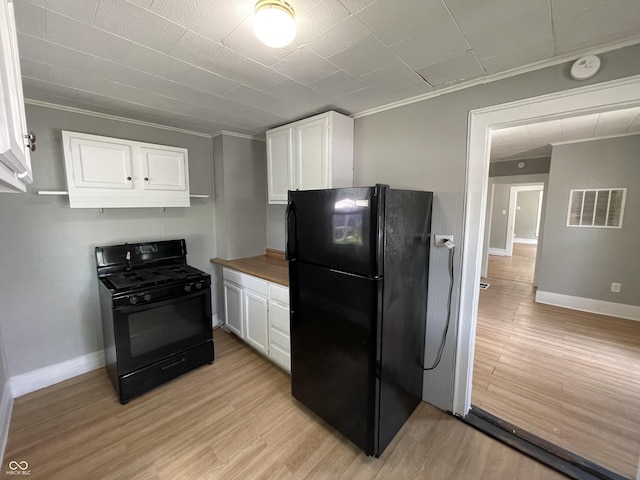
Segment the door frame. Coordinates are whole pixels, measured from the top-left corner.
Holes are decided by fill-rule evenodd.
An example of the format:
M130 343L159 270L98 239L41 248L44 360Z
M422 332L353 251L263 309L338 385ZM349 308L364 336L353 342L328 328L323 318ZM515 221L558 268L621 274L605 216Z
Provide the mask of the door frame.
M513 256L513 248L515 228L515 223L517 212L517 201L518 193L522 191L544 191L544 184L540 184L538 185L512 185L510 188L510 192L507 223L506 242L505 251L506 249L506 256ZM539 205L538 220L539 222L540 211L540 207Z
M501 128L625 108L640 106L640 74L629 77L480 109L470 111L468 122L467 155L462 255L462 272L460 290L453 390L452 414L465 417L471 406L472 377L479 296L479 290L487 199L490 141L492 128Z

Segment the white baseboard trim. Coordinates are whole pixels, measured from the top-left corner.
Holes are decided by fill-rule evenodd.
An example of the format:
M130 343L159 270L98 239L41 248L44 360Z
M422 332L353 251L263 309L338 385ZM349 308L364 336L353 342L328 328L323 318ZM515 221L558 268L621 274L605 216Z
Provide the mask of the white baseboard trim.
M489 248L488 250L488 254L490 255L507 256L506 249L490 248Z
M14 398L19 397L26 394L102 367L105 365L104 350L95 352L78 357L56 364L45 367L29 372L11 377L10 381L11 389Z
M516 238L515 238L514 236L513 241L513 243L529 244L533 244L537 245L538 241L537 239Z
M222 326L225 323L217 316L219 315L213 315L212 320L212 328L214 329Z
M13 398L9 381L7 381L4 386L2 396L0 400L0 466L4 466L4 455L7 443L13 403Z
M536 295L535 302L542 303L582 311L638 321L640 321L640 306L630 305L604 301L560 294L537 290Z

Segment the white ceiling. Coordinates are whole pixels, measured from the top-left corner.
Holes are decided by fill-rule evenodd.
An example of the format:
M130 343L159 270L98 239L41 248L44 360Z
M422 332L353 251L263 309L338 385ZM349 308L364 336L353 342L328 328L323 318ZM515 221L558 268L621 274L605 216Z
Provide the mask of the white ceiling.
M551 156L553 143L581 140L637 133L640 134L640 107L632 108L542 122L519 126L493 130L491 140L491 161L499 161L546 156Z
M581 50L623 40L640 39L640 0L289 0L296 12L298 32L293 44L280 50L263 46L253 35L251 20L254 0L14 0L24 88L27 98L210 133L225 130L251 134L331 108L351 114L437 90L441 88Z

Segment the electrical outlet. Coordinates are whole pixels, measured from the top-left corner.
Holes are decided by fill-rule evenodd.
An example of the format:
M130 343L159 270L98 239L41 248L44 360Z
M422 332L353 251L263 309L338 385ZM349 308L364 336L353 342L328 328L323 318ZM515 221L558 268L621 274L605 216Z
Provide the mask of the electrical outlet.
M453 242L454 238L452 234L451 235L445 234L441 234L443 235L435 235L435 245L440 246L444 246L444 241L449 240Z
M612 282L611 285L611 292L616 293L620 293L621 289L621 283Z

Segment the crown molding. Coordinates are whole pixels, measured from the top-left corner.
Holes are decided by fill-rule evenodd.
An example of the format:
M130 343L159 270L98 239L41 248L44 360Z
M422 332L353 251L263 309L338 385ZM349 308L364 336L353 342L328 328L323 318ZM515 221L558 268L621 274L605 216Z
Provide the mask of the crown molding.
M259 136L239 133L223 130L221 130L211 135L211 138L213 138L224 135L231 136L239 138L254 140L261 141L265 142L266 140L263 136Z
M586 54L596 55L621 48L631 46L640 43L640 35L636 37L622 41L605 44L598 47L583 49L544 60L498 73L475 79L431 92L370 109L351 115L355 119L371 115L403 106L419 102L444 95L476 86L490 83L515 76L561 64L578 58Z

